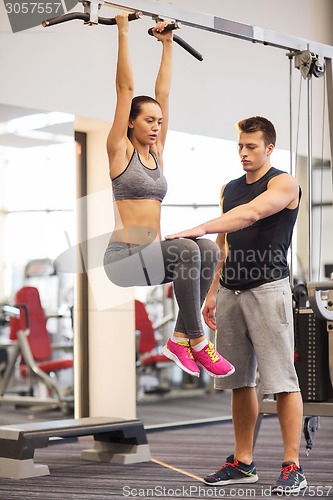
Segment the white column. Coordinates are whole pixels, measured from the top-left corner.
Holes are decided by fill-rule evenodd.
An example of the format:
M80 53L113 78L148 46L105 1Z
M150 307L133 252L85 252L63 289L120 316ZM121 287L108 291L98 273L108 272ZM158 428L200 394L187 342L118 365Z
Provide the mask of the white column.
M102 265L103 254L113 227L113 214L111 186L109 177L106 147L106 139L111 123L89 120L76 119L76 129L87 132L87 149L88 195L86 200L80 200L87 205L88 263L88 290L89 312L88 316L89 370L89 416L105 416L129 418L136 418L135 345L134 289L120 288L112 284L107 278Z

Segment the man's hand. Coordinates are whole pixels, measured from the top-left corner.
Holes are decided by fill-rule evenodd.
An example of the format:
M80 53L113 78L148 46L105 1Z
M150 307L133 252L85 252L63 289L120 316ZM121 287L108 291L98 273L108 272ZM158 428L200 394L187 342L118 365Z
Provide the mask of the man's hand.
M197 238L205 235L206 233L202 224L193 228L169 235L164 238L167 240L169 240L181 238Z
M215 317L216 305L216 295L212 293L208 293L205 302L202 312L203 317L206 324L211 330L216 331L216 321Z

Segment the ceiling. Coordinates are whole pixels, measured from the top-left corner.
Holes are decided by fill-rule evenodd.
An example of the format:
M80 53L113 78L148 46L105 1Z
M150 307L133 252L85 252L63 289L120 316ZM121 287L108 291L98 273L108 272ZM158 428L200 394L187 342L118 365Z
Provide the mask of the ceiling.
M26 148L56 144L73 141L74 135L74 116L66 113L47 112L35 109L21 107L4 104L0 104L0 147L21 148Z

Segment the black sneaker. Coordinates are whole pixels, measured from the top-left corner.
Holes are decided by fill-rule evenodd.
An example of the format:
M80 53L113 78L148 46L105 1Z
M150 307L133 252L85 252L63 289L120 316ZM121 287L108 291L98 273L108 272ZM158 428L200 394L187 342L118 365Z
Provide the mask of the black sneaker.
M204 483L211 486L220 486L237 483L254 483L259 479L256 473L256 469L253 462L249 465L247 465L235 459L234 460L234 455L230 455L227 459L225 464L218 470L214 473L204 478Z
M272 489L272 493L289 493L298 492L303 489L307 487L307 481L303 472L302 468L297 466L294 462L284 462L282 464L281 473L276 483Z

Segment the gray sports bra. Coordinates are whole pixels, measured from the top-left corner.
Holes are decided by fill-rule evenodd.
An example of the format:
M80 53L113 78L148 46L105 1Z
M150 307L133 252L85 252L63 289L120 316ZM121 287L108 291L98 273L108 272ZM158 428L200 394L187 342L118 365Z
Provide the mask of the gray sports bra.
M145 166L141 161L137 151L134 149L132 156L125 170L115 178L112 180L113 198L115 200L140 199L152 199L162 201L166 194L167 188L167 182L163 174L158 165L158 161L156 155L151 150L150 153L154 159L156 165L156 169L151 169Z

